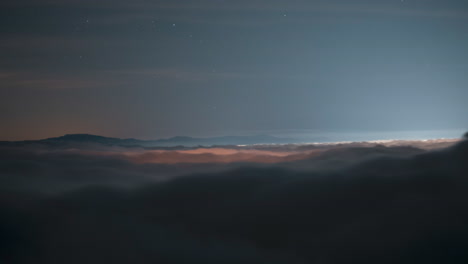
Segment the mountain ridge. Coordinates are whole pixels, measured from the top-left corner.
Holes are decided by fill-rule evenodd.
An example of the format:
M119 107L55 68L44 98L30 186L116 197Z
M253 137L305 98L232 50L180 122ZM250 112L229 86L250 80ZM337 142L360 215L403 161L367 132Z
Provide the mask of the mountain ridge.
M124 146L160 147L186 146L190 147L195 146L233 145L271 144L295 143L298 140L291 138L287 138L277 137L265 134L254 135L250 136L225 136L201 138L185 136L176 136L167 138L152 140L144 140L132 138L123 138L109 137L98 135L82 133L75 134L66 134L62 136L49 138L38 140L14 141L8 141L11 143L48 143L52 144L71 143L86 143L107 145Z

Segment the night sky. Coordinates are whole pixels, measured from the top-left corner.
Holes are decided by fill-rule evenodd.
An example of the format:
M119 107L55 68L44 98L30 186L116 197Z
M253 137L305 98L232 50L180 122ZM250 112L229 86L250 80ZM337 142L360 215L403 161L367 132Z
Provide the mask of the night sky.
M156 138L180 135L201 136L250 134L290 130L361 131L442 130L467 128L468 100L468 5L466 0L274 0L219 0L153 1L3 0L0 6L0 140L37 139L71 133L90 133L117 137Z

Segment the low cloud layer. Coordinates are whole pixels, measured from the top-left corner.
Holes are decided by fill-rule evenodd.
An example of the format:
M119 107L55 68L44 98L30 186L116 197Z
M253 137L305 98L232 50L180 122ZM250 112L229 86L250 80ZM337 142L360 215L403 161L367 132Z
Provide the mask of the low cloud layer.
M468 141L463 141L448 149L428 151L413 147L391 146L348 147L331 149L299 161L283 162L273 164L229 163L158 164L135 162L125 158L126 154L102 155L69 151L53 151L36 148L4 147L0 153L0 262L11 263L289 263L467 263L468 215L465 210L468 200ZM186 150L183 155L230 155L239 151L214 149L210 151Z

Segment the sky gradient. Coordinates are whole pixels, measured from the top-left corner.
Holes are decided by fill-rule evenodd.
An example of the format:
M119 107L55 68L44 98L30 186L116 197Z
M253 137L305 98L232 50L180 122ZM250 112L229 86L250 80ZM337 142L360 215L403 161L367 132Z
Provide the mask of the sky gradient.
M19 0L0 3L0 140L40 139L70 133L89 133L110 136L150 139L180 135L199 136L232 135L282 130L359 131L444 130L467 129L468 103L468 2L455 0L407 0L249 1L205 0L168 1L101 1L53 0L45 1Z

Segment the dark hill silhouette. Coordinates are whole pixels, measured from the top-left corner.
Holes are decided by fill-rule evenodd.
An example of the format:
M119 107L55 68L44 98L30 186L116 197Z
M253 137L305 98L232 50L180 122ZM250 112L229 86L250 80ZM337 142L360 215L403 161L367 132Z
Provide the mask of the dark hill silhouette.
M244 136L225 136L221 137L199 138L180 136L178 136L166 139L152 140L142 140L130 138L124 139L87 134L68 134L63 136L41 140L38 142L49 143L89 143L122 146L132 146L155 147L184 146L201 146L224 145L240 145L263 144L295 143L297 140L290 138L283 138L266 135Z
M65 142L63 143L69 142L92 143L96 143L110 145L138 145L143 144L147 141L142 140L132 139L134 138L124 139L88 134L68 134L58 137L50 138L39 141L52 142Z

